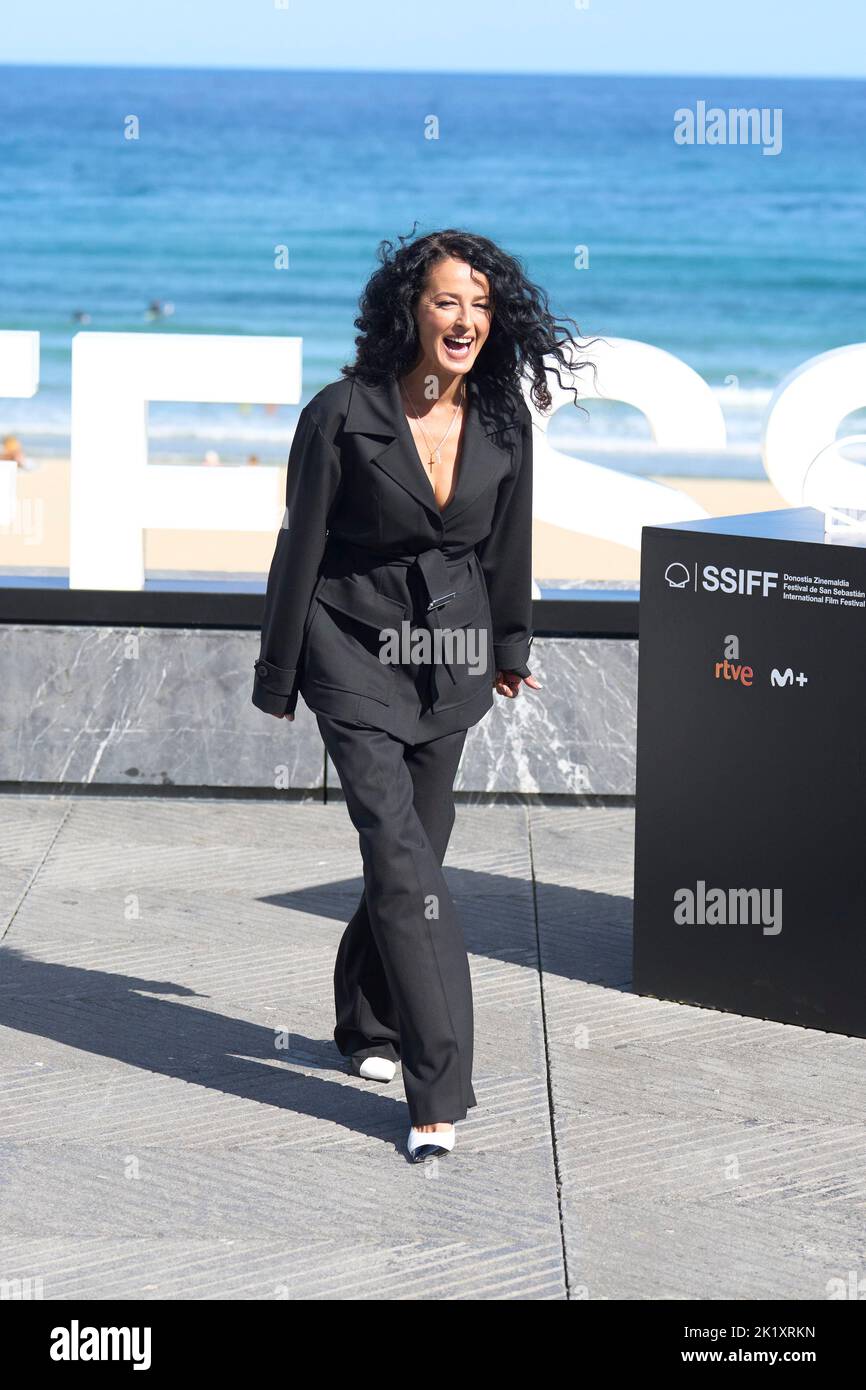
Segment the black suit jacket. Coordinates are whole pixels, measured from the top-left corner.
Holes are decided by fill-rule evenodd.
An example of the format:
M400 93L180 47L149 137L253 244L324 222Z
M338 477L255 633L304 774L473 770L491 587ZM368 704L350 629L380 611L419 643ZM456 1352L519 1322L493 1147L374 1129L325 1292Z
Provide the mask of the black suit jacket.
M255 664L253 704L271 714L293 713L299 690L311 710L369 724L410 741L420 741L477 723L493 702L492 681L496 668L527 675L531 640L532 426L526 402L486 401L470 375L461 454L453 496L441 512L406 419L396 378L375 388L345 377L323 388L302 410L289 452L285 515L268 576L259 660ZM409 662L383 664L380 657L383 630L410 632L419 628L474 631L475 650L441 647L444 658L430 666ZM480 646L486 647L486 667L478 659Z

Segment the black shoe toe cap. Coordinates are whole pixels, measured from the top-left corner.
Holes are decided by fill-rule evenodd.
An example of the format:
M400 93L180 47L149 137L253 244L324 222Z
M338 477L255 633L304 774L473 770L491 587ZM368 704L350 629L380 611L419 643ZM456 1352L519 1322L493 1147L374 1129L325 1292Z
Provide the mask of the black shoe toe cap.
M409 1155L413 1163L420 1163L432 1158L446 1155L451 1151L438 1145L434 1144L419 1146Z

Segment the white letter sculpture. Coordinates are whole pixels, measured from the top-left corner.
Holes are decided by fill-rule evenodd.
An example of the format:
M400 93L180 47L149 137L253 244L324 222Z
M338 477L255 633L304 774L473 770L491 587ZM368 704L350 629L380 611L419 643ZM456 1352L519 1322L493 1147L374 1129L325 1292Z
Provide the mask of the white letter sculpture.
M142 589L144 580L144 528L277 531L284 508L284 473L275 468L210 468L195 466L147 464L147 409L149 400L196 402L291 404L301 400L301 338L292 338L87 332L75 335L72 347L72 436L70 496L70 588Z
M808 506L825 512L834 508L866 509L866 468L863 463L843 457L842 451L847 445L864 443L863 435L853 435L837 441L836 432L841 421L850 413L866 404L866 344L860 343L835 349L814 357L786 377L771 398L763 439L764 469L783 498L793 507Z
M538 519L639 550L641 526L706 517L709 513L689 496L667 485L624 473L565 454L549 445L546 432L553 414L564 405L573 403L573 396L549 372L548 383L553 399L552 412L542 417L527 399L534 421L534 513ZM640 341L612 338L592 344L584 353L596 364L598 381L595 386L591 369L585 368L569 374L559 369L564 381L574 380L581 397L615 400L635 406L647 417L655 443L661 448L723 449L727 435L721 409L707 383L693 370L673 355ZM572 341L570 351L577 355L577 345Z

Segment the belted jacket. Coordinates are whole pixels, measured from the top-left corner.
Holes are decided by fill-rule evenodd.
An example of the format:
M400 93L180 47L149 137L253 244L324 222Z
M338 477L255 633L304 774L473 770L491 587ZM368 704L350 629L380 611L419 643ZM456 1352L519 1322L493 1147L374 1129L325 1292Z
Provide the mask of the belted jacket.
M419 742L473 725L491 708L496 669L527 675L531 643L532 423L525 400L489 402L469 375L460 459L450 501L439 507L404 412L396 378L375 387L347 377L326 386L302 409L289 453L285 512L269 572L252 702L263 711L280 715L294 712L299 691L311 710L380 728L405 741Z

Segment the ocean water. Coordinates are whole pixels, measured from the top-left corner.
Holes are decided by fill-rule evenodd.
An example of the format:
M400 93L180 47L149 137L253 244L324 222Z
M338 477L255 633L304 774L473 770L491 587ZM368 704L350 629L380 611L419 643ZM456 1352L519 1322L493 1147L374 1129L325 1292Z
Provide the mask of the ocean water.
M866 84L824 80L192 71L0 67L0 328L38 329L42 336L42 386L33 401L0 401L0 434L14 428L34 456L68 449L70 342L83 312L91 330L301 335L305 402L352 357L357 300L382 237L451 225L477 230L501 242L587 335L635 337L667 349L694 367L718 394L728 422L730 446L724 455L662 459L650 449L647 423L631 408L589 402L589 417L562 409L550 428L557 446L629 470L760 477L759 438L770 395L785 374L817 353L866 338ZM212 448L226 461L283 462L298 410L154 403L149 414L153 457L199 457ZM756 146L678 146L673 139L674 112L702 100L713 106L782 108L784 148L773 158ZM155 299L174 306L171 315L149 321L146 306ZM277 245L289 247L290 269L273 268ZM124 139L124 121L136 115L141 138ZM574 268L577 246L589 247L589 270ZM425 119L438 118L439 139L425 139Z

